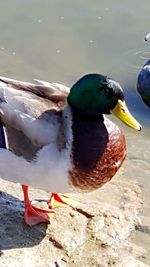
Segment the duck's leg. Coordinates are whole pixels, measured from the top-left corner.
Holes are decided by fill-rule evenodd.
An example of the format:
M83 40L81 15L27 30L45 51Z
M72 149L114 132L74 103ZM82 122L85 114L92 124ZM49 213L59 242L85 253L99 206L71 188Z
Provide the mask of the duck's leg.
M28 186L22 184L22 188L24 196L25 208L25 222L30 226L32 226L41 222L49 222L50 219L49 214L50 216L50 211L38 208L32 205L29 199L28 192Z
M73 208L75 208L80 204L78 203L82 203L79 200L72 198L68 195L59 193L60 194L56 193L51 193L49 203L48 201L48 205L50 209L58 207L64 207L69 206Z

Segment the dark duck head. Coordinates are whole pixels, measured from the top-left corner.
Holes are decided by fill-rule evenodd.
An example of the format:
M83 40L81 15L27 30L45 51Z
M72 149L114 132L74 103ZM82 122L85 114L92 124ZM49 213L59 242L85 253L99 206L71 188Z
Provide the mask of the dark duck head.
M90 119L96 118L103 114L113 114L126 124L131 127L137 130L141 130L141 126L132 116L127 108L125 103L123 91L119 83L108 77L100 74L89 74L84 76L78 81L72 87L67 99L74 112L79 114Z

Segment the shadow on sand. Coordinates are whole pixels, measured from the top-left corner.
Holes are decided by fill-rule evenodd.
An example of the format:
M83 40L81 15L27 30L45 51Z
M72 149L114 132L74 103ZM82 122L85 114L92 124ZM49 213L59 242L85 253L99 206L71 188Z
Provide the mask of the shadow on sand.
M36 225L32 227L27 226L24 221L24 203L17 198L12 196L11 195L6 193L0 192L0 250L5 250L9 249L31 247L36 245L40 243L43 238L45 237L47 228L47 224L43 223ZM0 257L2 253L1 251L0 251Z

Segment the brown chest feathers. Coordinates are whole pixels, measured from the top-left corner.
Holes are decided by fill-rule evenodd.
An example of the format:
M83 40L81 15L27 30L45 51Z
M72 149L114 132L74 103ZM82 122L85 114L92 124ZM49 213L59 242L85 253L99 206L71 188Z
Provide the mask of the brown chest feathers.
M122 164L125 158L126 154L126 145L124 136L116 125L106 118L105 118L103 122L103 116L99 119L89 121L83 118L77 118L77 116L73 116L73 128L72 126L73 133L73 152L72 150L73 159L72 157L73 168L70 172L70 177L72 185L75 187L82 190L87 190L87 191L96 189L100 187L107 182L110 181Z

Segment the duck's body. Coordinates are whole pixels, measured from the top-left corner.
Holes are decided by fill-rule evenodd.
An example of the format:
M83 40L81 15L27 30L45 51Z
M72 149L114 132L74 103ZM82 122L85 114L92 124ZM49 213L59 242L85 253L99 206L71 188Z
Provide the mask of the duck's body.
M137 89L144 103L150 108L150 60L148 60L144 65L141 70L139 74L138 73L137 84ZM147 41L145 42L150 41L150 33L149 33L145 36L144 40Z
M150 107L150 60L148 60L143 67L140 72L138 76L137 83L137 89L143 100L145 104L149 107Z
M107 87L104 76L93 74L82 78L71 90L72 95L69 88L59 84L54 84L38 81L41 83L36 85L17 81L1 77L0 80L0 105L1 117L0 164L0 177L4 179L19 183L54 192L67 192L79 190L89 191L100 187L112 178L124 161L126 154L126 146L124 136L116 125L100 113L97 98L91 102L92 98L87 98L88 91L84 94L84 98L79 98L79 102L86 99L86 103L91 103L91 108L84 110L84 101L81 110L76 97L77 88L85 81L89 84L90 78L104 80L104 89L98 88L103 96L108 93L108 101L110 101L110 107L118 114L118 99L122 98L119 85L111 79L109 86L116 90L114 100L116 105L113 105L110 96L110 92L106 92ZM134 121L134 127L140 131L140 126ZM25 202L29 204L28 197L25 196ZM104 105L104 109L109 113L108 107ZM100 106L101 110L103 105L107 99ZM123 107L121 112L125 113ZM119 114L120 119L123 116Z
M1 78L1 98L4 102L0 106L2 110L2 116L1 116L7 137L7 145L10 151L6 150L0 150L0 176L11 181L30 185L34 187L46 190L50 189L54 192L68 192L76 189L87 190L93 190L101 186L112 178L124 160L126 152L125 138L117 126L108 119L102 115L93 119L88 119L73 112L67 103L66 100L69 89L63 86L64 94L63 99L54 102L51 98L50 91L53 85L49 84L49 91L46 93L44 86L22 84L21 82L13 81ZM34 93L34 86L38 91L38 95ZM9 167L7 171L4 169L3 164ZM45 90L44 100L41 96ZM57 91L55 87L55 95ZM60 89L58 85L59 94Z

